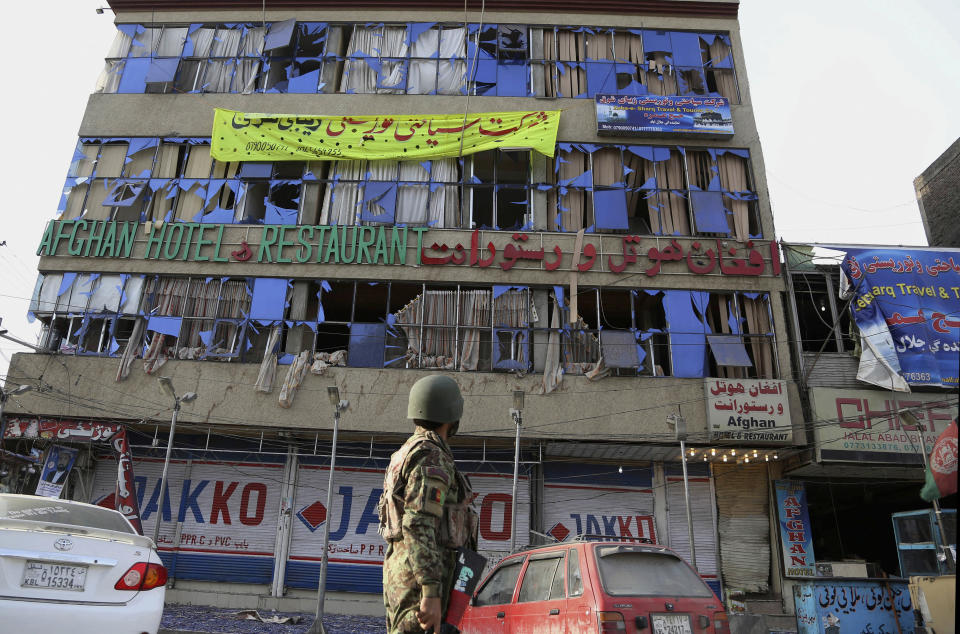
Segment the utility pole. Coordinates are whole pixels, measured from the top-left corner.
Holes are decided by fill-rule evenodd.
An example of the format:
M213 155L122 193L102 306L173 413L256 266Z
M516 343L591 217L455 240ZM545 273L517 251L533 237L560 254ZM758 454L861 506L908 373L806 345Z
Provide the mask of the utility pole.
M688 436L685 419L679 414L671 414L667 416L667 423L673 427L675 432L675 437L679 442L681 454L683 479L687 526L691 557L691 563L694 569L699 572L697 565L695 546L689 491L688 477L685 444L685 440Z

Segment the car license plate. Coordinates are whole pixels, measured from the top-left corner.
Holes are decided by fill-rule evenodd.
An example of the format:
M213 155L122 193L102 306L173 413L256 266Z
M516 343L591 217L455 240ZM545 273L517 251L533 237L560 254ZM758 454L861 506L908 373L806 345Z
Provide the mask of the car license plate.
M692 634L692 630L689 616L685 614L655 614L651 616L654 634Z
M88 567L33 561L26 561L21 587L46 588L74 591L83 591Z

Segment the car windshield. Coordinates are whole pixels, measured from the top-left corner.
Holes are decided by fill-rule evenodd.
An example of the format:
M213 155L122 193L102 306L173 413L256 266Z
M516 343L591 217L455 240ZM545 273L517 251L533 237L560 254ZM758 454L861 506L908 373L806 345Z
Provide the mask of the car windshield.
M93 528L125 533L133 533L131 526L118 512L90 505L69 504L59 500L41 497L17 497L0 495L0 519L28 520Z
M611 596L638 596L655 595L681 597L713 597L712 591L682 560L672 554L648 551L630 546L597 546L596 552L600 576L604 591Z

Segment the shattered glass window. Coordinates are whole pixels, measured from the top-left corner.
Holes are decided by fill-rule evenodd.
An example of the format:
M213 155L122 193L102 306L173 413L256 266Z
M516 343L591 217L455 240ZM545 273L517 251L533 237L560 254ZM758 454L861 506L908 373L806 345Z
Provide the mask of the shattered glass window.
M346 93L410 94L440 94L451 95L464 94L466 90L466 32L462 25L444 25L433 23L379 24L369 23L345 26L350 34L339 90Z
M229 93L278 92L303 93L332 92L335 86L338 60L342 59L343 27L313 22L298 23L289 20L265 25L249 23L170 25L121 24L96 87L96 93Z
M253 23L171 25L120 24L95 92L114 93L266 92L309 93L423 94L592 98L598 93L629 95L689 95L722 96L739 103L729 34L581 26L531 26L520 24L487 24L397 23L353 23L297 22L291 19L266 25Z
M318 373L328 366L408 368L582 375L595 379L607 376L656 376L746 378L776 378L778 373L769 297L767 293L654 290L635 288L581 288L572 297L561 287L442 285L395 282L277 278L234 278L57 273L39 275L29 312L43 323L42 345L53 352L139 358L150 372L168 359L225 360L259 363L275 355L279 364L290 364L299 353L309 353Z
M545 159L523 150L495 150L464 157L423 161L334 161L222 162L211 159L209 138L81 138L76 148L57 211L58 219L294 225L426 226L436 228L535 229L657 235L701 235L745 241L762 237L748 151L744 149L574 143L559 143L554 159ZM545 226L534 225L534 211L545 208Z

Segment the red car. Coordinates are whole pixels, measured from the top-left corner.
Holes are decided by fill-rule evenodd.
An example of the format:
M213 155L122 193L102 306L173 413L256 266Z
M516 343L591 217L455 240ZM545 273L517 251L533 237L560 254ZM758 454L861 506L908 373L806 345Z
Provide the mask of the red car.
M625 541L578 541L531 548L506 557L487 575L470 601L460 625L463 634L507 634L613 632L655 634L729 634L729 624L722 603L689 565L666 547Z

